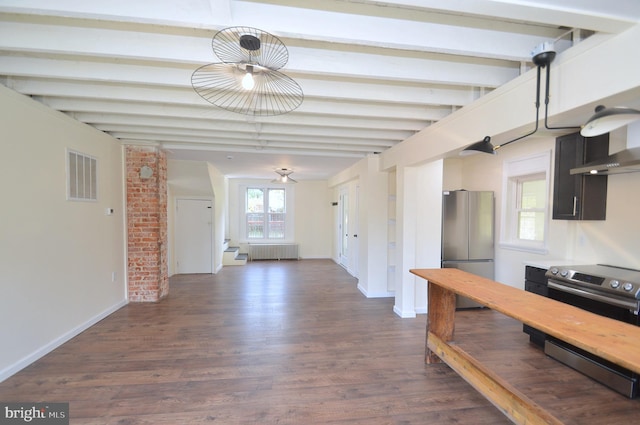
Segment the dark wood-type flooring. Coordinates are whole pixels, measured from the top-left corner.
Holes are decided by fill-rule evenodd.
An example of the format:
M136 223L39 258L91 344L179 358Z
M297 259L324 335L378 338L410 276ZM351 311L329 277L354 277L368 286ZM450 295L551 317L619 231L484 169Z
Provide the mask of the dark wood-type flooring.
M183 275L170 278L170 296L157 304L130 304L0 384L0 401L70 402L71 424L171 425L182 424L435 424L507 424L507 419L445 364L424 365L425 314L415 319L401 319L393 313L393 299L367 299L356 289L357 281L329 259L274 262L252 262L244 266L226 267L216 275ZM459 312L456 321L456 338L461 346L567 424L636 424L640 415L640 400L629 400L549 358L528 342L520 323L487 309Z

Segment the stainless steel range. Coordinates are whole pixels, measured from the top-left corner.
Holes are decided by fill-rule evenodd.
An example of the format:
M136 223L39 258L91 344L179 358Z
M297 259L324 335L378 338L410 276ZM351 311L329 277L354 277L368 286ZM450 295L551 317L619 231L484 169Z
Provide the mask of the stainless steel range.
M630 269L608 265L580 265L572 266L551 267L546 274L548 281L548 297L583 309L604 316L640 327L639 313L640 309L640 270ZM638 396L638 375L634 373L548 335L545 342L545 353L619 392L631 398Z

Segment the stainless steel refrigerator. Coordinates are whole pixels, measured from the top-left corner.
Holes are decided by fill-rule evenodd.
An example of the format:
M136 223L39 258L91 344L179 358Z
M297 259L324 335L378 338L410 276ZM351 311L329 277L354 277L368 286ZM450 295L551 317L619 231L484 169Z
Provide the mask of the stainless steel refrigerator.
M494 194L490 191L473 191L457 190L443 192L442 237L442 268L457 268L490 279L494 280ZM482 307L468 298L458 296L456 307L460 309Z

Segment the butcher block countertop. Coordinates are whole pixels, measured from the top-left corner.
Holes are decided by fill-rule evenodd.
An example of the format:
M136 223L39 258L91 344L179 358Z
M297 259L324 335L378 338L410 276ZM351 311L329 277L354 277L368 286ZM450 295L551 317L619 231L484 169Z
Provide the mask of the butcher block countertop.
M502 313L539 330L599 356L632 371L640 374L640 327L635 326L594 314L573 306L471 274L452 268L444 269L411 269L412 273L438 286L469 298L491 309Z

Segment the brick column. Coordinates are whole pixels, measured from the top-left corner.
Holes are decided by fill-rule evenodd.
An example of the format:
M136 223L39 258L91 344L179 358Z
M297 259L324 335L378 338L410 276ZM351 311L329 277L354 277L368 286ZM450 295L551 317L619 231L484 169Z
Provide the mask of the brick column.
M130 302L151 302L158 301L168 294L169 288L168 282L167 229L167 164L166 155L162 150L152 147L126 146L127 193L128 255L128 296ZM141 176L140 170L145 166L149 167L153 173L148 179Z

